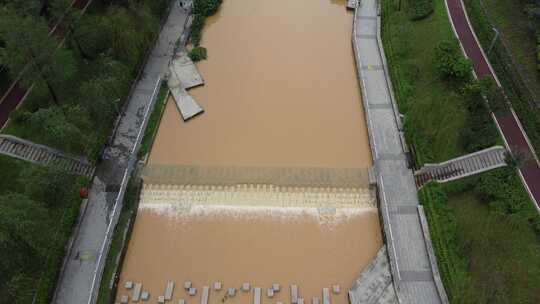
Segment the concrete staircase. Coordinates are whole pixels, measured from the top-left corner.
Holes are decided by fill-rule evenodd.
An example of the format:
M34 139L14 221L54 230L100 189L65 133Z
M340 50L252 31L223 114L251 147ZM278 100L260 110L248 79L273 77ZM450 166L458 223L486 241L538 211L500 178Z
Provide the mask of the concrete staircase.
M481 173L490 170L501 167L506 165L505 159L506 151L504 147L500 146L495 146L477 152L466 155L437 164L426 164L419 170L414 173L415 180L417 187L420 187L432 180L439 182L447 182L461 178Z
M85 159L81 157L72 156L46 146L40 145L14 136L0 134L0 153L5 155L38 164L45 165L57 166L64 170L73 174L91 177L94 171L94 166Z
M363 271L358 279L353 284L349 294L350 303L355 304L389 304L393 303L397 304L398 300L395 291L390 271L387 253L385 245L379 251L377 255L373 260Z

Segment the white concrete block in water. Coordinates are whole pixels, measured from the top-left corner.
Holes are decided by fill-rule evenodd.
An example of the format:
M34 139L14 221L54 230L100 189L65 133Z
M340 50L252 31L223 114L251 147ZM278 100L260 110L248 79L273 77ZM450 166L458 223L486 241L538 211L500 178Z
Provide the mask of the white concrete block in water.
M334 285L333 284L332 290L333 288L333 293L335 294L339 294L340 292L340 285L336 285L338 284Z
M257 287L254 288L254 293L253 304L261 304L261 288Z
M150 296L149 292L147 291L143 291L141 294L141 299L142 301L146 301L149 300Z
M199 303L204 304L208 304L209 296L209 288L208 286L204 286L202 291L201 302Z
M188 290L192 287L192 283L191 281L187 281L185 282L184 283L184 289Z
M133 292L132 301L134 302L138 302L140 299L142 288L142 283L137 283L134 285Z
M135 284L131 281L126 281L124 285L125 288L128 289L132 289L134 285Z
M250 283L246 283L248 282L242 284L242 290L246 292L249 291L250 291L251 287L250 289Z
M128 304L128 296L126 295L122 295L120 299L120 303L123 304Z
M160 304L164 304L165 302L165 297L163 296L159 296L158 299L158 303Z
M298 298L298 304L304 304L304 299L302 298Z
M272 287L275 293L276 292L280 291L280 284L276 283L274 283L273 282Z
M197 292L197 289L193 287L190 287L188 291L188 294L191 296L195 296Z
M320 304L320 299L317 297L313 297L312 300L312 304Z
M270 299L271 298L274 296L274 289L272 288L268 288L267 291L267 295Z
M296 285L291 285L290 287L291 303L294 304L298 304L298 286Z
M228 296L233 297L235 296L236 290L235 288L228 288Z
M218 281L219 282L214 282L213 288L218 291L221 290L222 286L222 283Z
M173 281L168 281L167 284L164 297L166 299L164 300L170 301L172 298L173 293L175 284Z
M201 75L196 66L186 53L182 53L179 57L173 59L170 65L170 69L175 73L178 78L179 84L183 89L187 89L204 84L204 81Z
M178 304L186 304L186 300L184 299L179 299Z
M323 288L323 304L330 304L330 292L329 288Z
M171 93L174 99L176 105L184 121L186 121L204 112L204 110L195 100L192 96L188 94L185 90L181 89L171 89Z

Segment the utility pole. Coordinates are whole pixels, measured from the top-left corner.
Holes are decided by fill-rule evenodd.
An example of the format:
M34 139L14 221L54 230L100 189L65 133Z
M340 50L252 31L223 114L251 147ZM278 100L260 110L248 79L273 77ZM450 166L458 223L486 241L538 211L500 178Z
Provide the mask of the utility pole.
M487 53L489 55L492 50L494 47L496 42L499 37L500 33L497 28L494 27L492 28L495 33L495 34L494 38L493 38L490 46Z

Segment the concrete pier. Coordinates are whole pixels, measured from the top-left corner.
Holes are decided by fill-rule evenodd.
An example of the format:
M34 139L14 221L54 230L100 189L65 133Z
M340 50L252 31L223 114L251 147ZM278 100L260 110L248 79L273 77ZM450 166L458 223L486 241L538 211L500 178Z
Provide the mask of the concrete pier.
M168 82L169 89L175 101L177 107L184 121L186 121L194 117L199 114L203 113L204 111L200 105L196 102L192 96L188 94L186 90L181 87L180 81L178 77L174 72L170 71Z

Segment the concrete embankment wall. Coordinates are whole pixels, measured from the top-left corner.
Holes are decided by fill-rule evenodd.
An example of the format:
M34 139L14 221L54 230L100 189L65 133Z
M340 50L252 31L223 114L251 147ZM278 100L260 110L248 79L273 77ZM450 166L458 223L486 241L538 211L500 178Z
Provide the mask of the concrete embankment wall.
M376 177L380 210L394 284L400 303L449 303L439 275L436 259L432 248L424 213L418 199L412 171L408 167L405 153L407 149L401 129L401 123L388 71L380 34L380 8L377 0L362 0L355 11L352 42L357 66L358 76L362 91L363 102L367 120L370 143L374 162L374 170Z

